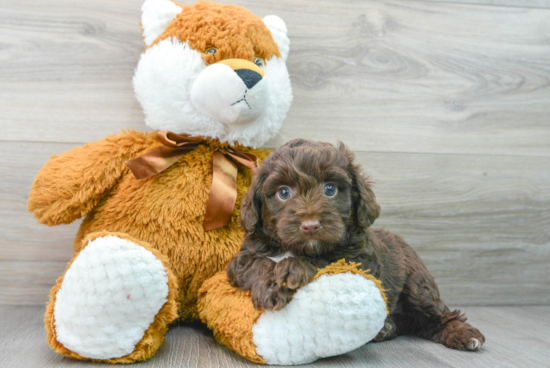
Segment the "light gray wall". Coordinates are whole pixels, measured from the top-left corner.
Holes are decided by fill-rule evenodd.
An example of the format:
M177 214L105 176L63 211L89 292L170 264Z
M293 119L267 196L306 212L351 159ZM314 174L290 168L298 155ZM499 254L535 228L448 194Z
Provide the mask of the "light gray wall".
M360 161L373 180L383 216L375 223L402 235L416 249L434 275L444 297L450 305L525 304L546 304L550 303L550 61L550 5L548 1L464 1L469 3L402 1L265 0L237 2L259 16L277 14L286 20L292 45L288 64L296 97L280 136L269 142L270 148L296 137L330 141L342 140L357 152ZM55 279L63 273L78 224L53 228L40 225L26 211L27 195L34 176L50 156L127 128L145 130L141 109L133 96L131 78L143 46L139 26L141 0L97 1L2 1L0 13L0 237L0 303L43 304Z

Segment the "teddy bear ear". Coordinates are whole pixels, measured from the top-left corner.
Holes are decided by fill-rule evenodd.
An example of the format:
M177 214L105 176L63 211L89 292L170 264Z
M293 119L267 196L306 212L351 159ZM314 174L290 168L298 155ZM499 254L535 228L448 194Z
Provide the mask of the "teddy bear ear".
M268 15L262 19L264 23L270 31L274 40L278 46L280 52L282 56L284 61L286 62L289 52L289 47L290 43L289 39L287 35L287 28L285 22L279 17L275 15Z
M141 8L142 12L141 23L143 31L142 34L146 46L150 46L163 32L166 28L183 9L175 3L169 0L146 0Z

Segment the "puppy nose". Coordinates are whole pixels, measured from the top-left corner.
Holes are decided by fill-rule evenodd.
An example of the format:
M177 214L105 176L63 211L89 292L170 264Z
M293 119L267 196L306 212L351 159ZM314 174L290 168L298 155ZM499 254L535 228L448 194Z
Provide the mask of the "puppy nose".
M320 229L320 224L318 220L305 220L301 223L300 230L303 232L308 235L312 235Z
M255 71L248 69L238 69L233 71L242 79L248 89L250 89L256 85L262 78L260 74Z

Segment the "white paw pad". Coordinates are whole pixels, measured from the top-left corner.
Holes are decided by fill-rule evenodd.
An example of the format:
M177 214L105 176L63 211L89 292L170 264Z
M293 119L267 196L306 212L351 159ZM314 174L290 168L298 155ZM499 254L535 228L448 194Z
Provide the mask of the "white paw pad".
M357 274L346 273L334 275L323 275L311 284L299 289L289 304L279 311L263 313L252 328L253 338L257 353L269 364L283 365L304 364L321 358L343 354L353 350L372 340L383 327L386 317L386 304L380 291L373 282Z
M93 239L80 253L65 274L61 287L57 294L54 309L55 329L58 341L68 349L88 358L101 359L111 359L125 356L133 352L136 344L140 341L161 308L167 300L168 292L168 276L162 263L148 250L128 240L113 236L107 236Z

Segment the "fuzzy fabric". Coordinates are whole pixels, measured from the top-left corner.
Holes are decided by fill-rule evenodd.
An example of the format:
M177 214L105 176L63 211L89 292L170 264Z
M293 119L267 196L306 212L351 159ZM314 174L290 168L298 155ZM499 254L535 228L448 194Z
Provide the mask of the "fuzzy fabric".
M276 98L280 95L277 90L270 96L267 84L268 79L264 78L257 74L260 79L252 88L248 88L242 78L228 65L219 62L208 67L199 74L192 85L191 94L191 101L199 110L221 122L226 126L246 124L247 125L253 123L259 119L267 107L268 102L270 98ZM252 68L256 65L247 61Z
M267 312L255 309L250 298L250 291L243 291L231 286L225 273L218 273L206 282L200 290L199 305L201 319L213 331L217 341L253 362L265 364L288 365L309 363L320 358L342 354L361 346L373 339L382 328L387 315L385 296L379 281L366 271L362 271L356 263L348 264L342 260L318 271L312 283L298 290L290 303L279 311Z
M175 164L157 176L137 181L124 162L161 145L155 133L143 133L131 131L79 147L51 159L38 174L31 189L28 205L29 209L41 223L52 225L68 223L86 214L74 243L75 251L79 250L83 239L89 234L102 231L123 233L147 243L169 258L169 267L176 276L180 292L179 299L181 320L198 319L196 304L198 291L204 281L217 272L223 270L242 245L243 232L238 225L240 201L250 184L251 171L240 164L237 179L238 197L231 221L227 226L207 232L203 229L204 218L212 177L212 156L216 147L224 146L217 141L211 140L185 155ZM262 160L270 151L237 146L239 150L256 154Z
M146 46L150 46L164 31L166 28L182 10L182 8L171 1L163 0L146 0L142 6L142 20L141 22L143 31L142 34Z
M170 23L156 41L169 38L173 36L183 42L189 42L190 47L204 54L207 48L214 47L219 51L214 55L205 55L205 60L208 65L220 60L237 58L252 61L253 56L258 56L266 60L274 56L281 57L278 46L268 27L261 19L244 8L234 5L226 5L204 1L200 1L192 5L179 5L182 9L173 22ZM168 0L153 0L169 2Z
M113 363L129 363L147 359L153 356L162 343L169 324L177 318L177 280L168 267L168 259L148 244L121 233L100 232L91 234L84 239L68 265L65 275L58 279L50 294L50 300L46 308L45 325L49 345L58 353L72 358ZM165 300L151 321L150 313L140 314L147 317L147 321L142 320L139 327L131 321L136 312L146 310L148 306L135 305L136 311L127 310L129 319L121 319L111 325L105 325L103 329L97 329L102 315L97 311L90 310L90 303L104 302L95 306L108 313L120 313L115 310L109 312L117 298L107 298L104 294L110 291L111 295L120 294L123 302L128 295L126 287L140 289L129 279L115 287L113 283L103 282L101 289L97 289L93 278L100 278L106 281L111 279L108 273L115 271L107 267L112 261L101 257L104 246L86 251L88 245L107 243L101 239L118 239L107 247L117 249L120 257L125 247L131 257L114 258L117 263L121 261L130 267L124 267L128 273L129 278L133 277L132 273L145 271L138 269L147 263L157 268L156 287L150 284L151 278L139 279L146 284L148 283L163 294ZM81 268L90 265L90 261L95 264L95 272L89 273ZM86 294L92 290L98 290L93 296L100 300L86 300ZM56 308L58 294L62 299L60 309ZM107 357L101 349L113 349L108 352L112 357ZM134 331L124 328L133 323ZM59 341L59 339L70 345L73 351ZM150 310L157 309L160 303L156 303ZM124 334L118 342L119 331ZM117 325L121 329L117 332L113 330ZM58 337L58 330L65 336ZM150 294L144 287L143 293ZM110 342L115 347L107 347ZM56 315L62 318L57 322ZM82 252L83 258L78 258ZM134 297L140 297L135 292ZM161 262L162 269L158 268ZM113 278L119 277L112 274ZM113 356L125 354L119 357Z
M177 10L173 2L166 0L148 0L143 6L142 24L144 28L144 40L148 47L139 61L133 81L135 94L144 111L146 124L152 128L205 137L252 147L259 147L278 133L289 109L293 96L285 61L290 46L283 20L274 15L266 16L265 22L241 7L204 2L193 5L181 5L181 10L154 42L150 43L160 24L164 24L171 17L170 12ZM247 60L253 65L255 58L262 59L265 76L255 86L248 88L235 72L217 62L229 59ZM216 54L205 54L206 49L216 49Z
M286 63L290 48L290 42L287 36L287 30L286 25L282 19L277 16L273 15L269 15L263 18L264 24L268 27L277 45L282 58Z
M167 301L169 291L167 271L160 260L151 252L127 239L111 235L93 239L79 254L65 274L61 287L57 293L54 309L54 317L58 341L69 349L85 357L99 359L123 357L133 352L136 344L140 341L162 307Z
M199 307L201 320L212 330L217 341L249 360L256 363L266 364L265 360L256 353L256 347L253 341L252 327L256 321L263 312L254 308L250 296L250 291L244 291L231 286L227 278L226 272L220 272L205 282L199 293Z
M321 358L339 355L355 349L372 340L383 327L387 314L385 298L380 283L367 272L361 272L357 265L339 262L319 271L313 282L298 290L290 303L281 310L262 314L252 328L254 343L257 347L256 351L268 364L281 365L292 365L309 363Z

